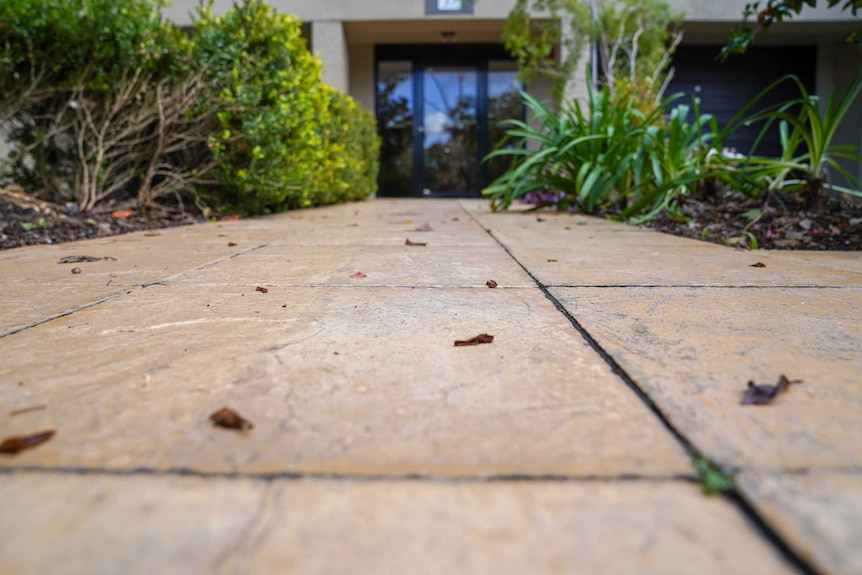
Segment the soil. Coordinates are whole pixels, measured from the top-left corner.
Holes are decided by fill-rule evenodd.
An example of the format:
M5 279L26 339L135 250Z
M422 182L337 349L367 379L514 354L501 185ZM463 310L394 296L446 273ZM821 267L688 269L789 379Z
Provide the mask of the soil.
M729 196L713 202L688 199L680 207L680 215L675 217L665 214L649 224L654 230L746 249L862 251L862 203L849 200L845 197L828 197L819 210L813 211L805 209L790 198L773 197L770 203L765 205L763 200L752 200Z
M197 223L206 220L203 216L180 205L152 207L142 209L116 204L86 213L80 213L64 206L35 199L23 193L19 188L10 187L0 190L0 250L38 244L53 244L77 240L109 236L136 231L157 229Z
M666 213L641 225L661 232L746 249L862 251L862 202L846 196L825 198L819 210L807 210L795 197L778 194L771 196L768 201L747 199L731 192L715 192L698 197L682 199L675 214ZM540 204L554 201L554 192L535 192L527 196L528 203ZM613 217L614 212L597 215Z
M773 197L767 206L762 200L750 200L729 195L700 199L688 199L680 206L678 216L664 215L645 225L658 231L748 249L862 251L862 203L842 198L828 198L824 209L814 212L805 210L788 198ZM204 216L181 205L146 208L142 209L113 205L88 213L79 213L63 206L35 199L14 188L0 189L0 250L35 244L51 244L145 230L152 230L206 221Z

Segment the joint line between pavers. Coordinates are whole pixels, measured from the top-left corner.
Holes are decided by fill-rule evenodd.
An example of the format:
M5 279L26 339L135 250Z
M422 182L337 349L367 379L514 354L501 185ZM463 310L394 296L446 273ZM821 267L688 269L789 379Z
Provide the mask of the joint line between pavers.
M32 323L1 333L0 334L0 339L31 329L77 312L86 309L100 305L115 298L124 296L139 290L158 285L168 285L168 282L189 273L203 270L247 253L269 246L268 242L231 255L176 274L163 279L142 284L133 288L127 289L121 292L109 295L84 305L76 306L72 308Z
M215 260L190 269L184 270L178 273L147 285L153 285L160 284L167 285L167 282L177 279L189 273L205 270L218 265L224 262L230 261L238 257L270 246L272 243L264 243Z
M77 306L68 310L55 314L40 320L0 334L0 339L31 329L50 322L60 318L69 316L76 312L100 305L111 300L141 290L147 286L135 286L137 287L127 289L121 292L109 295L84 305Z
M635 288L658 289L723 289L734 290L738 289L755 290L790 289L837 290L841 290L851 286L800 285L723 285L701 284L546 284L547 289L564 288Z
M441 483L583 483L674 482L699 483L698 477L688 474L646 475L626 473L614 475L585 474L581 475L541 474L526 474L522 473L489 475L445 475L429 473L350 473L289 471L271 472L259 472L201 471L189 468L177 468L161 469L142 467L122 469L79 467L19 466L15 467L0 467L0 475L30 474L129 477L187 477L203 479L242 479L262 481L293 480L317 480L365 482L390 481Z
M512 259L533 281L557 310L563 315L590 346L654 414L671 434L676 438L693 460L704 456L693 443L678 429L673 424L668 417L660 408L609 353L596 340L549 290L511 251L490 229L484 227L473 214L465 210L470 217L485 230ZM736 507L787 562L794 566L803 575L818 575L818 571L786 542L782 539L777 530L768 523L734 486L731 490L724 493L726 500Z

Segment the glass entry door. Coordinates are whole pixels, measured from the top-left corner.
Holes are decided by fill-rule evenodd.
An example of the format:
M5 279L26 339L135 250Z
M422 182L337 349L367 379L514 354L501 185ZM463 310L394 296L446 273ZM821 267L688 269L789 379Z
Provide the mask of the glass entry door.
M422 122L420 127L421 153L421 191L423 196L448 196L470 194L479 191L478 103L479 75L477 67L461 66L429 67L422 69Z
M482 188L508 168L508 161L496 159L484 165L481 160L499 143L505 131L503 124L507 119L522 118L523 112L514 61L496 56L497 52L484 57L469 54L480 50L464 45L457 56L441 57L441 46L422 46L417 47L403 46L380 51L392 56L377 61L376 101L378 129L382 140L378 197L480 197ZM410 59L410 50L418 55Z

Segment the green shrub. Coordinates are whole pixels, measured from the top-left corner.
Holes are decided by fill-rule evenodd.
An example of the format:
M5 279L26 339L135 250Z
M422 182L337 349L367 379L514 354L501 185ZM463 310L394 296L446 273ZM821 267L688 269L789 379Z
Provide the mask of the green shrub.
M314 205L320 205L365 199L377 189L377 179L379 168L380 139L376 132L374 114L360 107L351 97L325 85L329 100L330 122L323 129L325 142L331 151L331 155L327 163L332 169L328 179L321 180L318 186L319 192L312 198Z
M11 145L12 153L6 171L20 186L60 200L75 200L82 209L89 209L102 199L135 186L150 159L144 157L158 119L154 98L156 83L171 76L181 59L183 40L179 31L163 20L160 10L163 1L135 0L120 3L112 0L9 0L0 4L0 135Z
M208 80L217 92L219 129L211 140L211 147L220 164L221 187L213 198L225 207L251 213L297 208L367 196L374 189L350 179L362 172L359 162L357 151L374 148L376 137L368 130L369 120L353 111L354 103L345 95L336 96L321 81L321 64L308 50L300 34L300 23L295 17L281 14L258 0L245 0L217 18L206 8L200 10L194 25L195 60L204 67Z
M4 171L20 186L59 201L74 200L83 212L110 198L136 198L140 205L180 192L204 197L221 208L256 213L364 198L374 191L379 145L372 117L350 98L321 83L320 64L308 51L295 16L281 15L258 0L243 0L217 18L206 5L200 7L188 36L161 19L162 0L8 0L0 4L0 135L11 142L12 160Z

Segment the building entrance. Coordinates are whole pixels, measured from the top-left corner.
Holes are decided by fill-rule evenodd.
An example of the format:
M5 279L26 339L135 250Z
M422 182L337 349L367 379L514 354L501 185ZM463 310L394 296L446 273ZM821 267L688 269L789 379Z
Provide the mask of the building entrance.
M376 101L378 129L382 139L381 164L378 195L384 197L478 197L484 187L508 167L502 160L482 164L481 159L499 143L505 132L504 120L524 116L519 92L521 86L516 79L516 65L499 45L419 45L415 46L377 46Z

